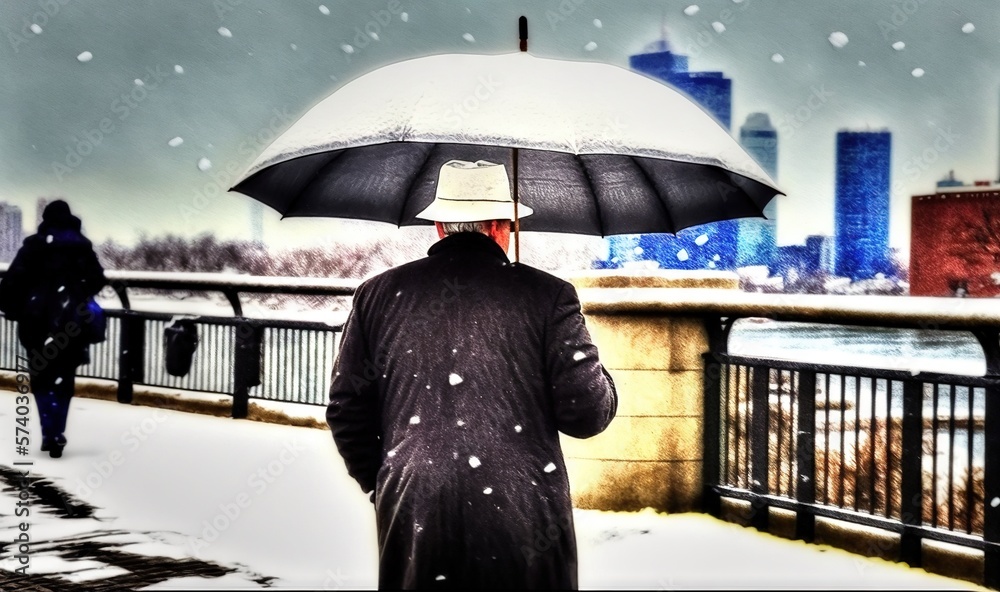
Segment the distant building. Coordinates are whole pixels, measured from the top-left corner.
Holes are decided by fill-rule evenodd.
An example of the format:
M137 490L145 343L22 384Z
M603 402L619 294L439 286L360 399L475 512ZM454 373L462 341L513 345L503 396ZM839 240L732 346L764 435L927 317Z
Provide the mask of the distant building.
M22 213L19 207L0 202L0 261L8 263L13 260L23 241L23 228Z
M1000 242L995 238L1000 232L1000 185L975 185L940 189L934 194L913 196L911 204L911 239L909 272L910 294L917 296L956 296L993 297L1000 296Z
M956 179L953 170L950 170L948 176L943 179L938 181L936 185L938 189L939 188L960 187L966 185L961 181Z
M763 209L766 219L752 218L738 220L737 266L764 265L770 266L775 253L777 229L777 196ZM777 178L777 155L778 143L777 132L766 113L751 113L740 130L740 142L750 155L756 160L772 179Z
M255 200L250 200L249 204L250 212L251 240L256 246L264 246L263 217L263 204Z
M609 267L619 267L644 261L653 262L661 268L676 269L717 269L734 270L737 264L738 221L733 220L701 225L683 230L675 234L647 234L630 237L609 237ZM722 72L689 72L688 57L671 52L667 41L663 39L648 46L643 53L630 56L630 66L635 70L657 78L686 94L714 117L728 130L731 124L731 102L732 80L725 77Z
M854 281L873 278L878 273L890 273L888 236L889 232L891 133L887 131L841 131L837 133L836 147L837 157L835 211L835 275L849 277Z
M775 274L787 278L794 268L794 277L807 277L821 275L831 275L833 271L834 249L834 242L831 236L812 235L807 237L804 245L795 245L776 247L774 260L772 267Z

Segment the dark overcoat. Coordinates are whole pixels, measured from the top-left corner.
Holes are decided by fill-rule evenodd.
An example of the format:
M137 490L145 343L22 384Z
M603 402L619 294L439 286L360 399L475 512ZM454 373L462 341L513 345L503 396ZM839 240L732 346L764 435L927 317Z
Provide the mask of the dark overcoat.
M327 416L335 441L349 471L365 492L374 492L380 559L379 587L577 588L577 557L569 485L557 432L584 439L600 433L609 425L617 410L617 394L587 331L574 287L559 278L522 264L511 264L502 249L487 235L462 232L442 239L429 250L429 257L398 267L366 281L357 290L336 361Z
M80 220L68 212L68 208L54 208L51 203L36 234L27 237L0 282L0 308L8 319L18 321L18 336L30 359L34 351L41 351L51 336L55 338L59 351L55 366L73 368L86 361L89 344L80 338L78 332L66 328L60 318L100 291L107 283L103 268L99 262L90 240L82 234Z

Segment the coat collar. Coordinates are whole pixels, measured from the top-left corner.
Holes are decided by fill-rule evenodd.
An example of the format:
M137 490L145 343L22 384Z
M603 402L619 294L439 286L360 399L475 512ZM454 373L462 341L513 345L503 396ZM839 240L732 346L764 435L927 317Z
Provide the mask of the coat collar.
M447 236L431 246L428 252L429 256L450 252L460 252L477 251L497 258L505 263L509 263L509 259L501 247L492 239L484 234L473 232L463 232Z

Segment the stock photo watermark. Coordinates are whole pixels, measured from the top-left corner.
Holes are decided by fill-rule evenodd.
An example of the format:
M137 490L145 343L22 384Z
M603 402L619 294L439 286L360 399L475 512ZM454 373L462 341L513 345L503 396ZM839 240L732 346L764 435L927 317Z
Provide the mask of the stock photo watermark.
M51 163L53 173L59 181L80 167L86 158L103 144L105 140L121 129L121 124L125 122L171 74L172 70L160 65L145 68L148 76L146 81L136 79L143 84L134 83L128 92L123 92L110 101L109 110L114 115L102 117L94 126L86 128L77 135L73 136L70 143L65 145L66 157L61 161L55 161Z
M260 497L284 472L287 467L291 466L305 449L304 445L296 439L286 443L277 456L248 475L246 479L246 488L231 496L229 500L218 505L218 512L209 519L202 522L201 536L194 539L190 545L196 557L201 558L203 552L222 536L251 506L256 498Z

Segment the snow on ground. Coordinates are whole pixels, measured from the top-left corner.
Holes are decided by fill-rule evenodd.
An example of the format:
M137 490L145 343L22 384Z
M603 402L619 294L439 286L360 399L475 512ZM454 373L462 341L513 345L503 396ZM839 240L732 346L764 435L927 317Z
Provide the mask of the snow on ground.
M210 577L186 574L150 585L146 589L299 587L309 589L374 588L377 584L377 548L372 505L346 472L328 431L218 418L80 398L73 399L63 459L51 459L37 451L40 435L32 407L32 450L33 474L44 476L85 504L97 508L90 517L68 519L41 512L39 504L33 505L30 534L35 549L30 571L68 580L124 577L122 568L86 556L60 556L59 547L81 539L142 560L195 561L227 569ZM817 545L784 540L698 514L618 513L576 510L581 588L710 588L977 589L967 583ZM0 455L0 465L15 460L13 446L15 403L12 393L0 393L0 440L10 447ZM16 494L8 490L0 494L0 542L13 540L16 526L10 513ZM0 570L15 567L10 548L0 556Z

